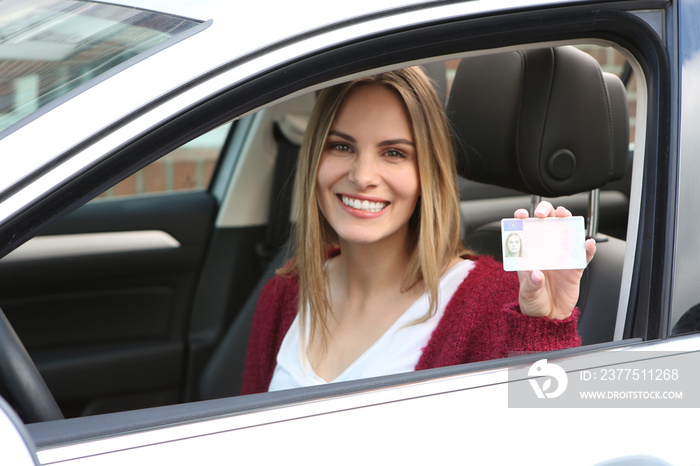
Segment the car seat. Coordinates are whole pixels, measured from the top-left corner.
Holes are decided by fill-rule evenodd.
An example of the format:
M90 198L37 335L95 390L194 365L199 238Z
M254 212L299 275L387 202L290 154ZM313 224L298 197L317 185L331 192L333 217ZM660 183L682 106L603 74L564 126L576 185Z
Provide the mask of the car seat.
M578 305L580 309L579 332L585 345L613 340L620 288L625 245L625 241L597 234L597 189L624 176L629 156L629 127L626 94L623 84L615 75L603 72L591 56L571 46L524 50L465 58L458 65L447 106L447 113L456 133L455 149L459 174L467 179L513 189L537 196L556 197L592 191L588 222L588 236L594 236L598 242L596 256L584 273ZM475 251L502 260L502 247L499 221L482 227L464 237L465 245ZM513 216L511 211L502 213L505 218Z

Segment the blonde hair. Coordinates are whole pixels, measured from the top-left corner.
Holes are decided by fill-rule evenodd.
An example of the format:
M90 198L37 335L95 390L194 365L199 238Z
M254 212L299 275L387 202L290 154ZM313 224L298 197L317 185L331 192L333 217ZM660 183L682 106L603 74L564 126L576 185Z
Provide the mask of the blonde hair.
M327 136L337 112L351 89L361 85L383 86L397 93L405 104L412 126L421 189L419 201L409 223L409 237L412 242L412 250L402 284L402 290L406 291L422 280L428 293L430 305L424 317L417 322L424 321L436 313L439 280L453 258L465 252L459 236L459 206L455 162L448 124L442 107L429 79L421 68L413 67L379 74L330 87L320 93L311 116L299 156L294 189L297 202L293 208L297 221L290 240L292 247L291 260L277 273L296 276L299 282L299 311L303 330L307 312L311 324L310 345L315 336L321 336L325 345L327 334L327 316L330 310L328 291L328 279L323 267L331 251L338 246L338 237L321 213L317 200L316 184L319 165Z

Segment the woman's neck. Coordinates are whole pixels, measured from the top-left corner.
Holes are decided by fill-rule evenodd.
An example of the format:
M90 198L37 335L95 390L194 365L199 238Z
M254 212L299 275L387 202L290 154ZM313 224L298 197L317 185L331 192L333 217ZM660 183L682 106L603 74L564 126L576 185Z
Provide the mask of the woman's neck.
M408 245L408 237L407 234L403 241L392 240L369 244L363 244L340 242L341 254L333 261L331 275L332 292L341 293L347 297L353 297L360 300L367 299L374 295L400 291L402 286L405 274L410 258L410 249Z

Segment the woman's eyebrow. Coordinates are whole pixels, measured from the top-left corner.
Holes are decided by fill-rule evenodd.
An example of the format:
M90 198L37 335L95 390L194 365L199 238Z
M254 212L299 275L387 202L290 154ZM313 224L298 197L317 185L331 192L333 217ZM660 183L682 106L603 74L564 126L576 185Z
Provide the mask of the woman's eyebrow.
M351 142L355 143L357 142L355 138L345 133L335 130L330 130L328 134L329 136L332 135L345 139Z
M377 145L380 146L387 146L400 144L404 144L414 146L416 145L411 141L407 139L399 138L400 139L395 139L382 141Z
M396 139L385 140L378 143L377 146L388 146L400 144L404 144L414 146L416 145L410 140L403 138L398 138ZM357 139L350 135L337 130L330 130L328 134L330 136L336 136L349 141L353 143L357 143Z

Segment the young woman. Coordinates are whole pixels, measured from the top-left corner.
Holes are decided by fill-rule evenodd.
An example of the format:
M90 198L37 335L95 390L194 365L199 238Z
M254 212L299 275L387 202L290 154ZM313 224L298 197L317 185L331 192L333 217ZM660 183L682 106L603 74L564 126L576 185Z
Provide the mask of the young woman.
M295 184L297 225L292 239L293 259L264 287L252 325L242 392L251 393L355 379L503 357L511 352L552 350L581 344L576 330L578 290L582 270L519 272L519 276L504 272L501 265L490 258L469 256L460 243L455 163L448 126L441 105L426 75L418 68L409 68L352 81L323 90L317 101L300 155ZM566 209L542 202L535 211L538 217L571 215ZM588 261L594 256L595 242L586 242ZM520 208L514 216L525 219L528 212Z

